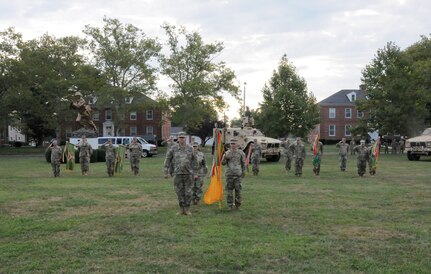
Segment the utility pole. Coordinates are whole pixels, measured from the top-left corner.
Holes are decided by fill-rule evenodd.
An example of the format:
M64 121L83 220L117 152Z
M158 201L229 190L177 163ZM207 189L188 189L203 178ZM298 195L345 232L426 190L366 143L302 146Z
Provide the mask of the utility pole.
M246 84L248 83L244 82L244 92L243 107L243 115L245 118L246 106Z

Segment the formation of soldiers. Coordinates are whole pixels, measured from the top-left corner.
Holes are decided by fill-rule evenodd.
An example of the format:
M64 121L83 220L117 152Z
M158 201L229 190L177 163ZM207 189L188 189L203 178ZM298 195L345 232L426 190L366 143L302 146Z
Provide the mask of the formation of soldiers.
M172 138L165 143L168 147L164 164L164 178L174 177L174 190L177 196L180 210L177 214L191 215L190 207L192 203L196 205L202 201L204 177L209 173L204 154L200 149L198 143L187 145L185 139L186 135L182 132L178 136L178 141L174 142ZM221 161L226 167L225 175L226 179L227 204L229 210L240 209L241 203L242 180L246 173L246 155L238 146L237 139L231 139L230 144L230 149L225 152ZM370 147L365 146L365 141L361 140L358 146L347 145L346 138L335 144L339 151L340 170L344 172L347 168L347 159L349 152L357 154L357 161L358 175L362 177L366 171L367 162L370 167L370 174L374 175L377 169L370 164L376 156L372 152L373 142ZM295 167L295 176L301 177L303 165L306 158L306 150L300 138L296 138L295 142L291 144L289 138L283 142L286 172L290 172L293 160ZM85 136L82 136L81 142L77 145L78 149L82 175L88 175L90 159L93 151ZM128 146L131 169L134 175L138 175L142 148L135 136ZM62 149L54 140L49 148L51 152L51 163L54 177L60 176L60 163L63 158ZM109 177L113 176L116 157L116 150L110 138L104 145L107 171ZM324 149L322 142L316 139L311 148L313 152L313 171L316 177L320 175L320 167ZM258 176L260 161L262 155L262 150L257 140L253 140L250 153L253 175Z

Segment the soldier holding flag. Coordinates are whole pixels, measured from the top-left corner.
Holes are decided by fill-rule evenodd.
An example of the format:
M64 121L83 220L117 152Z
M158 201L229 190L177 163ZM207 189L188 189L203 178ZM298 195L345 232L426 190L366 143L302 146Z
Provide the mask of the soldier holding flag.
M319 141L318 135L316 135L316 136L311 149L312 149L313 153L313 171L315 175L315 176L319 176L320 172L321 159L323 154L323 146L322 142Z

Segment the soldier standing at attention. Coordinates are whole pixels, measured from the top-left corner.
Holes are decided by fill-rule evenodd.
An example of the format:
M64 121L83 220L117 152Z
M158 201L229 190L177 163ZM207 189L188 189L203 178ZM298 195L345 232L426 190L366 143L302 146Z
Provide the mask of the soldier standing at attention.
M81 169L82 175L88 175L89 169L90 159L93 152L91 145L87 142L87 140L86 136L82 136L82 140L81 141L78 145L79 151L79 158Z
M108 176L111 177L114 175L115 154L115 148L112 143L112 139L108 139L108 141L104 144L105 148L105 157L107 169Z
M193 204L195 205L199 204L203 194L202 188L203 186L203 179L207 173L208 171L205 158L204 153L200 151L199 145L195 142L193 145L194 152L197 160L196 165L194 169L194 174L195 174L194 178L193 193Z
M295 158L295 175L299 177L302 175L302 169L304 161L306 157L306 153L305 148L301 141L301 138L297 137L296 139L296 143L292 144L290 147L293 154L293 158Z
M186 144L185 136L185 132L180 132L178 136L178 143L172 146L172 147L168 152L164 164L164 176L167 180L168 174L172 171L170 170L171 164L174 180L174 188L177 195L180 208L180 212L177 214L191 215L190 208L193 193L194 173L193 169L197 164L197 160L192 147Z
M369 155L368 149L365 145L365 141L361 139L360 144L360 145L355 147L354 150L358 153L357 160L358 175L362 177L365 174L366 170L366 166Z
M343 139L338 143L336 145L337 148L339 148L340 164L340 170L342 171L346 171L347 157L349 149L349 145L346 143L346 139L345 138L341 138Z
M349 146L350 144L350 154L352 155L356 154L355 153L354 149L356 145L354 140L352 137L352 141L351 139Z
M320 173L321 159L323 155L323 143L319 141L317 143L311 147L311 149L313 152L313 171L315 175L315 176L319 176ZM314 150L315 148L316 152L314 154Z
M57 145L57 141L55 140L54 139L49 147L48 147L51 151L51 164L54 177L59 177L60 175L60 162L62 162L63 161L62 156L62 149L61 147Z
M232 210L234 205L238 210L241 205L241 200L242 180L245 176L245 172L246 168L245 161L246 157L243 151L238 148L237 140L233 138L230 142L231 147L223 156L222 161L222 165L227 165L226 178L227 183L226 187L227 191L227 199L228 209ZM235 200L233 192L235 189Z
M262 151L261 146L257 143L257 139L254 139L254 143L253 145L251 157L252 163L253 164L252 169L253 175L257 176L259 172L259 170L260 160L262 156Z
M287 172L289 172L291 168L292 154L292 152L290 146L290 139L286 138L284 145L284 155L286 159L285 166L286 173Z
M132 141L127 147L129 150L130 157L131 169L135 176L139 174L140 160L142 153L142 148L141 144L137 141L137 137L133 137Z

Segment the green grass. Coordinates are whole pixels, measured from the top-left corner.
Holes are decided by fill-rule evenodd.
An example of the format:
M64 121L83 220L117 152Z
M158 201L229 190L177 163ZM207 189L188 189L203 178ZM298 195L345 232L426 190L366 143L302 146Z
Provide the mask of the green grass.
M163 156L141 159L141 176L133 177L127 164L124 174L111 178L107 177L104 163L91 163L89 176L83 178L78 170L65 173L63 164L60 178L52 177L50 164L46 163L42 150L39 156L5 155L0 156L0 273L34 272L38 273L61 272L141 273L145 272L178 273L215 272L272 273L429 273L431 269L430 229L431 225L431 160L408 161L405 156L382 155L376 176L357 177L355 157L348 159L348 171L340 172L335 148L329 145L325 150L320 177L313 176L310 152L305 164L303 177L299 178L284 172L284 163L261 163L261 174L257 177L247 175L243 182L243 200L242 211L227 212L225 200L222 207L201 205L192 207L193 216L175 216L178 206L171 179L163 179Z

